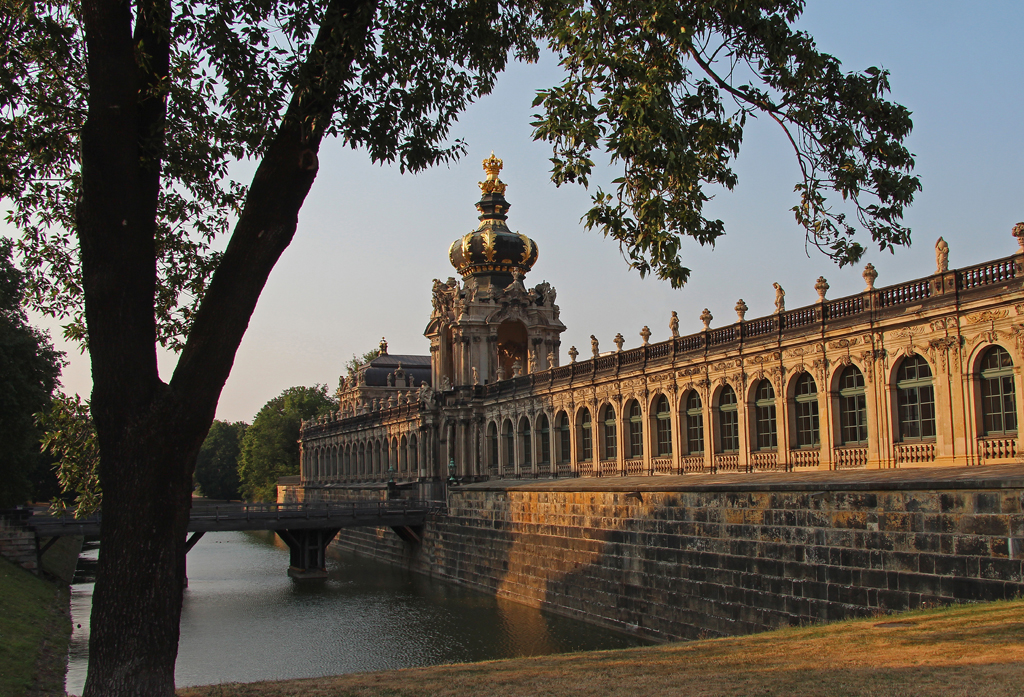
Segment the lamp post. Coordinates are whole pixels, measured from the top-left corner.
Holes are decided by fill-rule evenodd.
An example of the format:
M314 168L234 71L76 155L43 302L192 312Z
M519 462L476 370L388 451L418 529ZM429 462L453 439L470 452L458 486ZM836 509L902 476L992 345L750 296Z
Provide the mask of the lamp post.
M395 469L393 465L390 465L388 470L389 474L389 479L388 483L393 485L394 483L395 485L395 480L394 475Z
M456 465L454 459L455 458L451 456L448 464L449 476L448 481L449 487L456 484L455 476L455 471Z

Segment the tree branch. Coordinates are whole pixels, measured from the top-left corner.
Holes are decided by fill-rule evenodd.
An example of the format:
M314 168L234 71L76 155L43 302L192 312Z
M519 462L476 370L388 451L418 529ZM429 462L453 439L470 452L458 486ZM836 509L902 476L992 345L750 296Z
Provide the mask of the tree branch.
M299 210L319 170L317 154L326 125L330 123L342 85L352 73L352 64L364 45L376 8L376 0L331 0L309 54L299 74L298 84L277 132L255 174L241 216L198 311L170 384L188 418L209 422L243 336L269 274L295 234Z

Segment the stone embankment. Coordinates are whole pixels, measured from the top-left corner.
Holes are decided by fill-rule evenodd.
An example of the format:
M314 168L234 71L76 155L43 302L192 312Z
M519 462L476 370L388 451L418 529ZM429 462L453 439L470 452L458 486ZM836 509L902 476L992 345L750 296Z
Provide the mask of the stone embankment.
M524 482L502 481L451 488L447 514L428 522L418 546L404 542L389 529L342 531L334 544L431 575L573 617L658 640L744 634L789 625L841 619L956 602L1010 598L1024 593L1024 464L975 468L562 480ZM287 497L344 499L384 496L383 490L308 489L281 492Z
M34 533L14 524L3 518L0 518L0 555L21 567L34 572L37 570L37 555Z

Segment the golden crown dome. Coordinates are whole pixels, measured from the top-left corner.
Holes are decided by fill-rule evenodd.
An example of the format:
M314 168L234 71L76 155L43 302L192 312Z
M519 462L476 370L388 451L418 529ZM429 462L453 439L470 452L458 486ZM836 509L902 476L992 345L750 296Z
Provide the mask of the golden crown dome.
M476 206L480 214L478 228L454 241L449 250L449 258L453 266L463 277L481 275L493 275L510 276L515 269L524 274L529 271L537 260L538 254L536 243L525 235L512 232L506 225L508 204L504 197L506 185L497 177L504 163L492 153L483 163L487 178L479 184L483 196Z

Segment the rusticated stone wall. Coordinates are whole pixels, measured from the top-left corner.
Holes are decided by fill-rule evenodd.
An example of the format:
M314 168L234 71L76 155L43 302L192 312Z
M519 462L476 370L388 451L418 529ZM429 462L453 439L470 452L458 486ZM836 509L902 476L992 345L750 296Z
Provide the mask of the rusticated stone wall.
M836 474L762 475L752 478L704 477L626 478L470 486L450 492L448 515L435 518L425 529L422 545L410 547L389 530L345 530L334 544L521 602L654 639L664 640L748 633L786 625L832 620L934 604L1013 597L1024 592L1024 465L983 468L849 473L837 480Z

